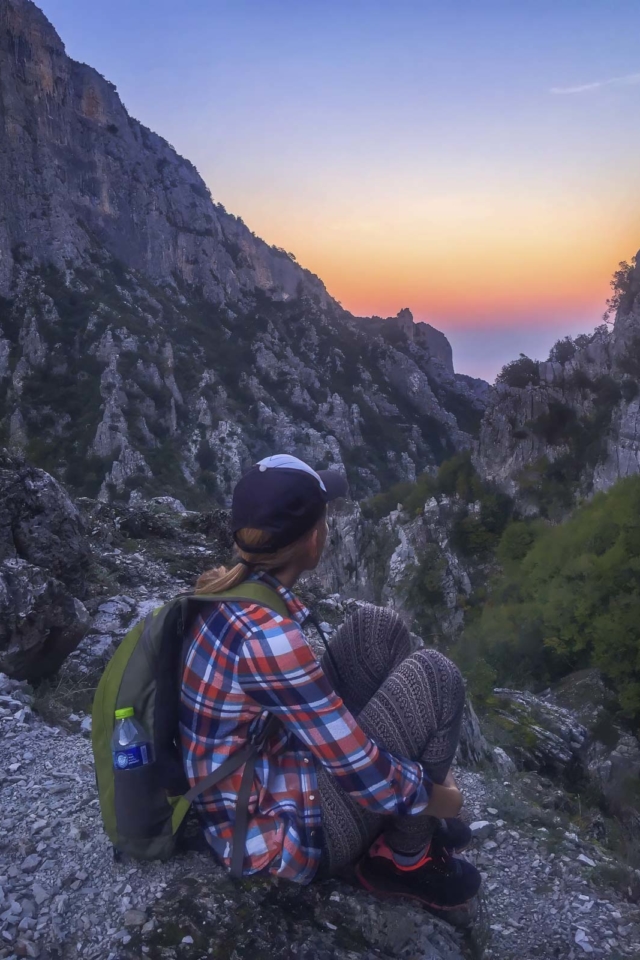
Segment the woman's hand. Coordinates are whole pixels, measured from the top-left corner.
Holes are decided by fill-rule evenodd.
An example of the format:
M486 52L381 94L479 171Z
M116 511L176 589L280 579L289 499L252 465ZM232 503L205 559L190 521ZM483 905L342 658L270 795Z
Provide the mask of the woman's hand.
M463 797L454 780L453 776L450 771L446 777L443 785L433 784L430 800L424 814L441 819L453 817L457 817L463 805Z

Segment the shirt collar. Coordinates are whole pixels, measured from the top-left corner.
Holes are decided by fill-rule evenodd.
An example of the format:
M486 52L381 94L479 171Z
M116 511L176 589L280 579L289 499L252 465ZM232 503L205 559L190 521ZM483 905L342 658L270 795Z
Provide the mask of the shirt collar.
M293 591L286 587L274 576L264 571L254 571L248 576L246 580L262 582L276 591L285 603L292 618L301 625L309 618L310 614L309 610L293 592Z

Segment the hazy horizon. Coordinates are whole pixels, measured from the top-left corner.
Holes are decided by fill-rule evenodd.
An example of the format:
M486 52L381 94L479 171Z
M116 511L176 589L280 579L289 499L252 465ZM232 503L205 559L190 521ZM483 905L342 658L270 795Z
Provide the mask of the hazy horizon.
M640 124L632 122L640 104L639 5L629 0L540 3L533 10L504 2L437 2L362 0L296 3L292 0L194 0L179 9L172 0L39 0L73 58L90 63L116 85L129 112L172 143L197 166L215 198L267 241L292 251L300 262L322 278L331 294L354 314L387 316L408 305L414 315L443 331L452 343L457 371L490 379L521 351L543 360L557 337L588 331L600 322L614 268L640 246L638 147Z

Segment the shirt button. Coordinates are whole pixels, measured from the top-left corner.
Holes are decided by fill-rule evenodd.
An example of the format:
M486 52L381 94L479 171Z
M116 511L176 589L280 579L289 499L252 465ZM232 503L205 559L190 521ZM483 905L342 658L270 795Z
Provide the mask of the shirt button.
M309 758L304 757L303 763L308 765L310 762Z
M315 795L311 794L310 796L309 794L309 800L311 800L311 801L315 800Z

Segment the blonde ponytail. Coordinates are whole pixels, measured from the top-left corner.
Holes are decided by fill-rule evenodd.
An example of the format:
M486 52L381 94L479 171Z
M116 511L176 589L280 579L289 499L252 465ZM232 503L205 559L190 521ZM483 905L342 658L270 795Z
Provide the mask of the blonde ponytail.
M209 594L222 593L243 583L252 571L264 571L274 573L295 561L304 548L304 543L310 532L292 544L270 553L254 553L236 546L235 550L242 562L236 564L229 569L223 566L206 571L198 578L195 589L196 594ZM238 533L239 538L246 546L259 548L269 541L271 534L252 528L243 528Z
M237 564L229 569L223 566L217 567L204 572L197 580L195 589L195 593L207 595L217 593L222 593L239 585L245 580L249 572L248 566L241 564Z

